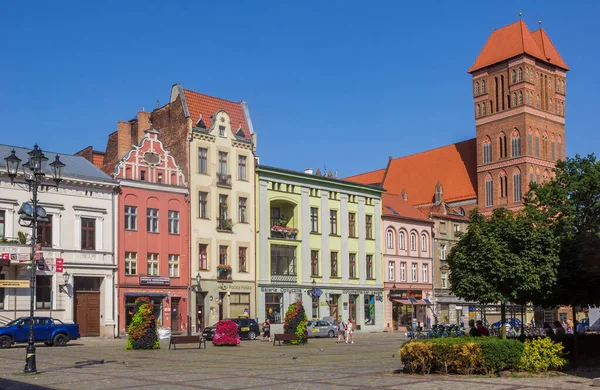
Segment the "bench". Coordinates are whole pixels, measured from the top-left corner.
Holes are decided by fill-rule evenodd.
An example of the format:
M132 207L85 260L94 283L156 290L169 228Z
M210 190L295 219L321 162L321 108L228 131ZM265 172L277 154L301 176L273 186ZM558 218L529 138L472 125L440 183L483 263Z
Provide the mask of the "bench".
M206 349L206 339L203 337L199 335L195 336L171 336L170 338L169 345L169 349L170 351L172 345L174 350L176 350L176 345L179 344L183 344L198 343L199 347L198 346L199 350L204 344L204 349Z
M274 335L273 346L274 346L276 341L279 342L279 346L281 346L281 341L298 341L298 336L295 334L276 334Z

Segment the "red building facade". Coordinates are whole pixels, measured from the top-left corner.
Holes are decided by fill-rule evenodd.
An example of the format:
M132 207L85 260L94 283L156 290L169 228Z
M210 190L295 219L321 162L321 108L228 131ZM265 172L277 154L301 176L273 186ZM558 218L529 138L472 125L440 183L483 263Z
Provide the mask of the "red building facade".
M119 333L124 334L132 318L135 301L139 296L147 296L152 300L155 314L158 324L171 328L172 333L187 332L188 326L188 288L190 280L189 249L189 205L188 192L184 174L173 158L157 138L158 132L153 129L145 130L145 136L117 163L113 176L119 181L121 189L118 204L118 279Z

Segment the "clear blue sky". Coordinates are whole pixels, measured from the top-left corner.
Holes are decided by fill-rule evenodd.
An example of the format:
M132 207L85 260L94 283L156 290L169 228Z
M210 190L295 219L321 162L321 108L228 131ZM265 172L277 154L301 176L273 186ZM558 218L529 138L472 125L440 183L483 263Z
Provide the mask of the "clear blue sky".
M200 1L172 2L164 1L109 1L5 2L0 8L1 55L0 60L0 143L29 146L37 141L43 149L73 153L88 145L104 150L108 134L116 129L117 120L129 120L142 108L149 110L168 101L171 84L180 83L186 88L235 101L247 100L258 137L258 153L263 164L299 170L326 166L344 176L385 166L388 156L398 157L474 137L475 133L470 75L466 73L492 30L517 21L520 9L524 20L533 31L539 19L570 68L567 79L567 155L597 153L600 137L597 115L600 60L598 25L600 6L598 1L540 1L470 2L240 1Z

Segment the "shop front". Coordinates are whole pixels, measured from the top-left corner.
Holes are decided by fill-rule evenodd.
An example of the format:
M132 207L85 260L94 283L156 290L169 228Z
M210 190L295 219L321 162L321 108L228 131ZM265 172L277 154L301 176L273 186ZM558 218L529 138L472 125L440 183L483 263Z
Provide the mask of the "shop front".
M432 326L431 315L432 315L431 308L431 291L418 289L397 289L394 284L387 294L388 300L386 303L386 317L387 329L392 331L403 330L412 325L413 318L417 321L417 326L428 328Z
M254 283L249 281L229 281L225 282L216 280L203 280L201 284L201 288L196 294L196 316L197 320L196 329L198 332L206 326L211 326L224 319L245 317L246 318L255 318L255 312L254 303L256 299Z

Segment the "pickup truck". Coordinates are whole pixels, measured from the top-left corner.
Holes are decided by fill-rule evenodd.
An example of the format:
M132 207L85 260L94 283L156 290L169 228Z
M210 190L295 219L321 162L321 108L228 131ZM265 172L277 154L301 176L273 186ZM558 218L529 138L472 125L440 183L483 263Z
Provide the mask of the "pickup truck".
M69 340L78 339L80 336L78 324L64 324L59 320L48 317L34 317L34 338L36 342L43 342L48 346L65 346ZM25 343L28 341L29 327L29 317L22 317L12 321L5 325L0 327L0 348L8 348L14 343Z

